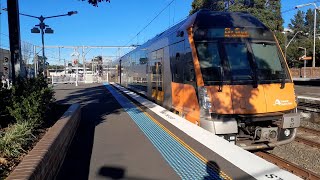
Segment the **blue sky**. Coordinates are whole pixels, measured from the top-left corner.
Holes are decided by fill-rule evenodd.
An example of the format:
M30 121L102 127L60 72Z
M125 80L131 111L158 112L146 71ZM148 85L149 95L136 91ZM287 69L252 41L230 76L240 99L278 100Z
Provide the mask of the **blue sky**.
M176 0L153 22L140 35L130 42L129 41L161 11L172 0L111 0L111 3L100 3L98 8L90 5L85 1L73 0L19 0L20 12L36 16L42 15L47 16L63 14L69 11L78 11L78 14L68 17L69 16L52 19L48 19L45 21L55 32L52 34L45 35L45 41L46 45L113 45L140 44L156 35L187 16L191 8L191 4L193 0ZM34 25L39 23L37 19L20 16L21 32L22 40L38 45L41 45L41 39L39 34L31 34L30 30ZM4 11L1 15L1 45L6 46L6 35L8 34L7 19L7 15ZM283 10L291 9L297 5L314 1L312 0L281 0ZM296 10L283 14L285 28L296 11ZM6 7L6 0L0 0L2 8ZM106 50L95 50L91 53L98 53ZM108 56L112 52L103 52ZM56 56L56 52L52 52L52 56ZM301 10L307 10L307 7Z

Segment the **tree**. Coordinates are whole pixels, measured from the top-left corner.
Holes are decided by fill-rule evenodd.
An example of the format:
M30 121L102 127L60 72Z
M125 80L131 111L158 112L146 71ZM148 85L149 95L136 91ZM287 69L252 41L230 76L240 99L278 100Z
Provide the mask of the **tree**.
M313 37L314 27L314 10L310 9L308 9L306 13L305 17L304 21L305 19L304 26L305 24L304 32L308 33L310 38ZM317 20L316 24L319 25L320 23L320 16L319 18L320 14L318 10L317 13ZM317 28L317 34L319 34L320 32L319 28Z
M306 33L308 33L309 38L311 38L313 33L314 25L314 12L310 9L308 9L306 15L305 14L305 19L304 26L305 24L305 29L304 29Z
M299 10L298 11L294 16L294 18L290 20L292 22L288 25L290 29L294 31L295 34L297 31L301 31L305 32L305 13L303 11Z
M192 3L192 10L190 11L190 15L203 8L205 8L215 11L223 11L224 9L224 2L223 2L220 0L194 0Z
M88 0L88 3L94 6L98 7L98 3L100 3L104 1L109 2L110 4L110 0ZM86 0L81 0L84 1Z
M302 31L305 33L299 33L289 46L287 50L287 60L290 67L301 67L303 64L303 62L297 60L305 53L300 49L299 51L299 47L307 48L306 49L306 55L308 56L312 56L313 54L313 45L314 23L314 12L312 9L308 9L306 13L302 11L299 10L294 16L289 25L289 28L293 30L294 32L288 34L288 39L291 39L297 31ZM316 66L319 66L320 60L320 49L319 44L320 46L320 41L317 37L316 40ZM312 61L307 61L307 66L312 66ZM320 24L320 18L317 17L317 24ZM319 28L316 33L318 34L319 32ZM319 12L316 14L320 16Z

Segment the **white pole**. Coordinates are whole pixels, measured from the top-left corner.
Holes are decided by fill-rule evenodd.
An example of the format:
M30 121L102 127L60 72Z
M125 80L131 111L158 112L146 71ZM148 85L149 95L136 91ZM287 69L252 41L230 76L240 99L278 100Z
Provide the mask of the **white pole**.
M83 75L85 82L86 80L86 66L85 57L84 50L84 46L82 46L82 54L83 68Z
M315 52L316 54L315 49L316 44L315 46L316 36L316 21L317 7L315 7L314 14L314 35L313 50L313 54L312 67L315 67Z
M36 51L36 47L35 45L33 49L34 51L34 75L35 79L37 76L37 72L38 72L37 68L37 64Z
M76 86L78 86L78 67L79 55L77 57L76 72Z
M306 60L304 60L304 78L306 78ZM305 52L304 56L306 57L306 48L304 48Z

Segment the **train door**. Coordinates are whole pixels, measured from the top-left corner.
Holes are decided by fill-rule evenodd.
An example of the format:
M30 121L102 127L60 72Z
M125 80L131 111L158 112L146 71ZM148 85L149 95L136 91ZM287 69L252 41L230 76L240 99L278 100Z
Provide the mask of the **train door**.
M184 65L182 60L183 56L182 57L184 50L184 41L183 41L170 45L169 49L170 53L170 61L171 71L172 81L171 85L172 99L172 107L175 111L181 115L182 115L183 109L183 98L185 98L183 92L183 69Z
M151 94L151 98L157 102L157 103L162 104L163 100L164 100L163 81L163 49L162 49L152 52L151 58L152 58L148 63L149 72L148 75L150 78L151 84L150 82L151 87L150 90Z

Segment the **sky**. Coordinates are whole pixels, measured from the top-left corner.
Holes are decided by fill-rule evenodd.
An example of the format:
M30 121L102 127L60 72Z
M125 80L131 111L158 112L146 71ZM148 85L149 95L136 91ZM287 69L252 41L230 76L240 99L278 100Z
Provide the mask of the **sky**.
M176 0L167 8L144 30L136 36L153 18L169 4L173 0L111 0L111 3L101 2L98 7L94 7L85 1L77 0L19 0L20 13L38 16L48 16L64 14L70 11L78 11L77 15L48 19L44 22L54 30L54 34L45 34L45 45L83 46L97 45L112 46L119 46L135 44L140 44L165 30L188 16L191 6L193 0ZM20 16L20 23L21 39L32 44L41 45L41 38L40 34L32 34L30 31L39 21L33 18ZM7 13L3 10L0 19L1 46L5 48L8 47L8 38ZM297 5L316 1L314 0L281 0L282 6L282 11L291 10ZM86 55L90 57L99 54L106 56L111 56L119 53L116 49L93 49ZM282 14L285 21L284 26L286 27L297 10L286 12ZM71 55L74 50L70 49L61 51L61 57L68 59L72 59ZM52 57L52 61L57 61L57 49L48 49L46 53ZM6 7L6 0L1 0L1 8ZM305 11L309 8L314 8L311 6L300 9ZM123 49L120 53L125 53Z

